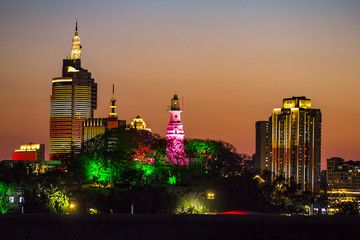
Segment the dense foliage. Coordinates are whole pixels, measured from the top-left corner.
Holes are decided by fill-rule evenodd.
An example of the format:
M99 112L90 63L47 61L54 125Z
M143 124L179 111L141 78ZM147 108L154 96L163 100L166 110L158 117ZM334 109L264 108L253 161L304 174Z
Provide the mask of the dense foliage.
M8 183L0 182L0 211L2 214L6 214L9 211L10 207L9 194L12 190L13 189L13 185Z
M313 193L305 191L301 191L301 186L291 179L290 184L285 184L285 177L280 176L272 181L271 182L270 175L269 171L268 173L264 173L264 178L267 180L261 185L261 189L264 195L271 203L284 209L288 212L295 213L299 213L303 214L308 213L308 209L306 209L306 206L310 206L311 202L312 194Z
M349 202L341 202L338 204L338 208L339 210L337 214L340 215L359 215L359 203L356 201L353 201Z

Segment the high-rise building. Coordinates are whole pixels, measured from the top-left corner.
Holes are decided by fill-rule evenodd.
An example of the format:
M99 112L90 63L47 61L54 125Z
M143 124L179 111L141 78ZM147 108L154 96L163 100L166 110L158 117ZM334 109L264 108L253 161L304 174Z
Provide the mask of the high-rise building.
M181 116L182 108L180 104L180 100L179 100L177 95L174 95L174 97L171 101L171 106L170 111L171 115L167 130L167 145L166 147L167 161L175 165L186 165L188 161L186 158L184 148L184 134L183 125L181 121Z
M256 146L255 163L255 167L256 171L261 171L259 172L267 171L271 171L271 122L269 121L257 121L255 125L256 131Z
M304 97L291 97L283 100L283 107L274 109L271 117L272 125L272 162L271 166L272 178L278 177L280 175L285 178L285 182L289 184L293 180L294 183L301 185L301 189L313 192L319 191L321 164L321 123L322 119L320 109L311 109L311 100Z
M50 145L49 150L50 156L50 160L61 160L68 161L72 155L81 148L82 140L82 134L83 122L85 119L92 118L94 111L97 107L97 85L91 77L91 73L81 67L81 42L78 33L77 23L76 22L75 35L72 40L72 47L70 57L63 60L62 77L53 78L52 83L52 89L50 109Z

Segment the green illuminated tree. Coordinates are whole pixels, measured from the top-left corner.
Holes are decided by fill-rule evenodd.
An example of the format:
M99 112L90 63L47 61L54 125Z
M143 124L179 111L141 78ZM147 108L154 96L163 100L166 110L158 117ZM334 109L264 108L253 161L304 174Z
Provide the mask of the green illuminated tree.
M92 181L103 183L105 184L109 182L113 182L114 172L112 167L110 161L101 156L93 155L95 156L81 156L81 161L84 165L84 175L87 180Z
M6 214L8 211L10 207L9 194L12 190L13 189L13 185L12 184L8 184L3 182L0 182L0 210L2 214Z
M203 140L195 139L193 140L187 140L185 144L187 157L191 158L190 159L190 166L200 169L211 174L224 177L235 176L240 175L243 169L244 161L251 157L245 154L238 154L234 146L226 142L221 141L207 140Z
M190 161L189 161L191 166L194 167L202 168L203 170L211 168L210 167L211 162L215 160L215 158L216 146L214 141L208 141L210 140L205 141L203 140L195 139L193 140L189 140L185 141L185 146L187 157L188 157Z
M133 178L136 178L134 171L135 167L133 161L133 157L136 153L135 151L143 141L140 135L133 131L117 130L107 131L104 135L97 136L84 144L78 158L73 163L70 170L74 175L81 179L92 182L97 182L104 185L116 183L129 183L134 181Z

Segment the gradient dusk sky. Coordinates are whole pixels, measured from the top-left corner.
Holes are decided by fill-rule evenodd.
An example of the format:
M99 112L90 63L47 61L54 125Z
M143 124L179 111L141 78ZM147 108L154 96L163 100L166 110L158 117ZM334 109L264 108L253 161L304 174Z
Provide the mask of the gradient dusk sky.
M12 152L23 143L45 143L48 160L51 79L61 76L62 60L69 55L77 17L79 28L79 35L82 41L82 66L90 71L98 84L98 108L94 117L108 117L112 86L114 82L118 117L129 122L139 114L153 131L165 137L170 115L166 110L174 93L184 97L184 110L182 117L186 138L219 139L232 143L240 153L254 154L255 150L255 121L268 120L273 108L282 106L282 99L294 96L305 96L312 100L312 107L321 109L323 115L322 136L322 166L324 170L326 158L335 156L342 157L346 160L360 160L360 1L293 1L289 0L277 1L210 1L179 1L138 1L134 0L122 1L34 1L0 0L0 105L1 109L0 160L12 158Z

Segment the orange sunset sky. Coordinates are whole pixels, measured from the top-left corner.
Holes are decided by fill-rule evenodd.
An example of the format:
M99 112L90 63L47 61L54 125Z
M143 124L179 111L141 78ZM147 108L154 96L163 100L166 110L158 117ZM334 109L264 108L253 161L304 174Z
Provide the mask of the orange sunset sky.
M184 110L182 117L186 138L194 138L224 140L234 145L240 153L254 154L255 150L255 121L267 120L274 107L281 107L282 99L294 96L305 96L312 100L312 107L321 109L323 115L322 138L322 168L325 169L326 158L335 156L342 157L346 160L360 160L360 26L360 1L214 1L149 1L39 1L0 1L0 144L0 160L12 158L12 152L23 143L45 143L48 157L50 95L52 78L61 76L62 60L70 55L71 43L77 18L83 48L82 67L90 71L98 84L98 108L94 117L108 117L112 86L114 82L118 117L129 122L139 114L153 131L164 137L170 116L166 110L174 93L184 97Z

